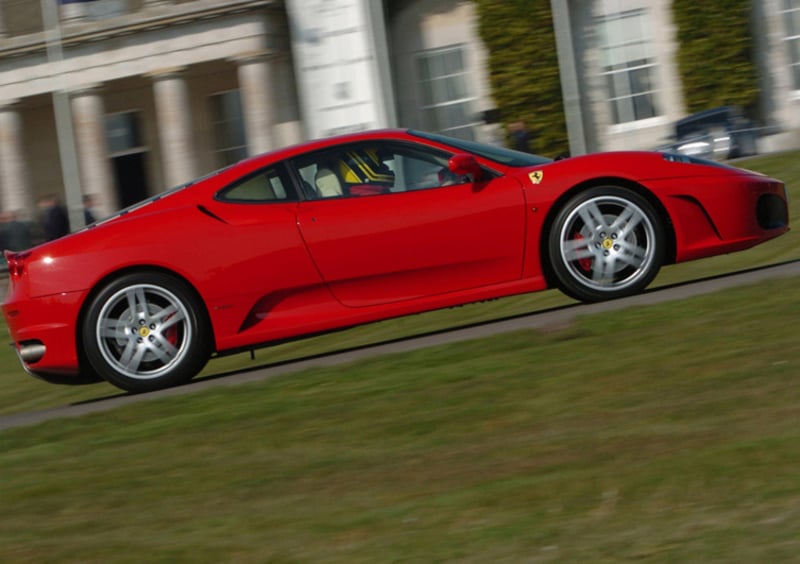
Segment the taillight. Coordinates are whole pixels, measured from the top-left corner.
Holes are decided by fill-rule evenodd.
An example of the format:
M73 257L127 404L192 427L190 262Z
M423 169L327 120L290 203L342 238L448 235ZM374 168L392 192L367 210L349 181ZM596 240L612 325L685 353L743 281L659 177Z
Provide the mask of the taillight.
M5 255L8 267L8 272L11 277L19 277L23 274L25 261L31 253L29 252L14 252L6 250Z

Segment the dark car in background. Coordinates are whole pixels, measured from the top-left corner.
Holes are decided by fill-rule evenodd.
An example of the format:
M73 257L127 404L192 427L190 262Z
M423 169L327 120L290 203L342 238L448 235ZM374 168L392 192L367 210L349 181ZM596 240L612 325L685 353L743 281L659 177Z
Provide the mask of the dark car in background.
M724 106L695 113L677 121L671 142L659 149L686 155L717 160L725 160L758 154L758 128L744 114L740 107L734 106Z

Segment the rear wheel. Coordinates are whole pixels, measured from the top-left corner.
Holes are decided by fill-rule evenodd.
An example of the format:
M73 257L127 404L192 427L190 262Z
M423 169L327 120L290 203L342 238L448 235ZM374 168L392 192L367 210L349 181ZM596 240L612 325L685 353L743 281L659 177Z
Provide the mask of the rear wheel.
M109 283L92 299L82 329L82 337L87 360L98 374L114 385L130 392L142 392L174 386L190 380L204 367L211 353L211 334L202 307L191 288L181 281L167 274L151 272L130 273Z
M552 270L562 291L570 296L583 301L600 301L632 295L644 289L655 278L664 260L665 246L664 230L658 213L647 200L630 189L608 186L589 189L572 198L560 211L556 217L548 239L548 253Z

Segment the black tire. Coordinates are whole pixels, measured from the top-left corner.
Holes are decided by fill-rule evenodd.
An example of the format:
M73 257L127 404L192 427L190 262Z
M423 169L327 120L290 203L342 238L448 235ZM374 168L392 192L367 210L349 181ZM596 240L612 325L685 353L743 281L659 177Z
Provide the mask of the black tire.
M557 213L548 236L548 258L558 286L565 294L582 301L594 302L624 297L638 293L652 282L664 261L665 251L665 237L660 215L646 199L630 189L613 186L601 186L586 190L573 197Z
M86 357L94 371L115 386L130 392L143 392L175 386L189 381L205 366L211 354L212 340L211 331L202 305L191 288L175 277L160 272L139 272L128 274L114 280L100 290L93 298L85 316L81 335Z

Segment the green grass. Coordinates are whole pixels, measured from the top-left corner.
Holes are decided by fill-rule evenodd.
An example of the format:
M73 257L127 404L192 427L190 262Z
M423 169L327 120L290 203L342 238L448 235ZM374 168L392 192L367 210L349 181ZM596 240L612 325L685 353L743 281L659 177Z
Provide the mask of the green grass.
M639 560L662 562L792 562L800 551L800 386L800 351L795 330L800 320L796 279L783 279L679 302L584 318L558 333L521 332L307 372L275 380L142 403L109 412L0 433L0 562L385 562L486 561L611 562Z
M527 331L310 371L270 381L145 402L108 412L0 432L0 562L377 562L486 561L599 562L792 562L800 551L800 387L796 386L800 368L798 279L782 279L683 301L583 318L563 331L545 334ZM259 352L260 363L568 303L554 291L386 322ZM51 386L25 377L8 347L0 348L0 412L9 413L116 394L106 385L81 388ZM667 284L799 257L795 232L748 252L666 268L656 284ZM800 167L796 154L762 158L747 165L788 181L795 218L800 191ZM224 372L250 363L243 355L212 361L209 372Z

